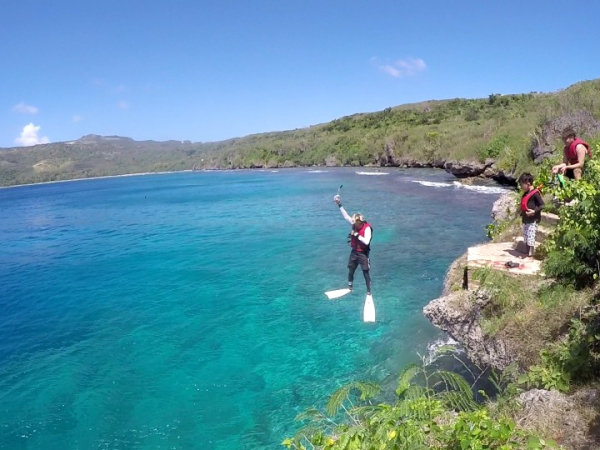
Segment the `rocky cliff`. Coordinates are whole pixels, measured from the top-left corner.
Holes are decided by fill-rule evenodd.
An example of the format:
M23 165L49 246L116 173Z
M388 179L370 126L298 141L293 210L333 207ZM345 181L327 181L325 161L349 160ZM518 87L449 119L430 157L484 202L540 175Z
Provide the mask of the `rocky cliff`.
M479 177L477 178L491 179L501 184L515 186L517 183L517 176L514 174L501 169L496 164L495 160L489 159L482 163L477 161L469 160L448 160L424 161L410 158L390 159L389 158L384 161L379 161L379 165L384 166L388 165L406 168L416 168L429 167L442 169L460 179Z
M424 309L424 315L438 328L444 331L464 348L470 360L480 367L491 367L498 370L502 370L515 361L515 353L511 352L508 344L500 340L486 336L480 325L481 312L490 300L490 296L483 291L472 293L465 291L456 291L430 302Z
M448 334L464 349L469 359L483 369L489 367L502 371L513 363L523 366L528 366L518 359L519 351L518 346L529 340L526 329L511 339L499 332L492 337L482 330L483 311L494 307L491 294L481 287L471 291L462 289L463 273L467 263L467 256L463 255L452 264L447 273L443 292L441 297L430 302L423 310L424 314L434 325ZM517 398L519 406L513 410L514 418L520 427L555 439L564 448L570 450L588 450L600 448L600 391L595 384L578 388L569 395L553 391L533 389L521 393ZM516 193L506 193L495 202L491 215L496 221L509 220L514 217L517 209ZM568 311L565 320L571 315L574 311ZM559 316L560 311L554 311L552 315Z

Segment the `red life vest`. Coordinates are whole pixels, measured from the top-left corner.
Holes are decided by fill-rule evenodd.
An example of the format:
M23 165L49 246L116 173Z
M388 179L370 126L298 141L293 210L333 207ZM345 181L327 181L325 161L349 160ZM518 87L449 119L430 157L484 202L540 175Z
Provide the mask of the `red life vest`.
M531 189L522 199L521 202L520 207L522 211L526 211L530 208L527 207L528 202L532 196L536 193L540 193L540 191L539 190L534 188L535 189Z
M576 148L580 143L586 147L588 157L591 159L592 155L589 144L579 138L577 138L567 146L564 147L564 153L567 160L569 164L574 164L578 162L577 151L576 153Z
M370 245L371 244L367 245L360 241L357 236L351 236L350 244L352 248L358 252L368 252L370 249ZM358 232L359 236L365 237L365 232L367 228L371 227L369 223L365 222L361 228Z

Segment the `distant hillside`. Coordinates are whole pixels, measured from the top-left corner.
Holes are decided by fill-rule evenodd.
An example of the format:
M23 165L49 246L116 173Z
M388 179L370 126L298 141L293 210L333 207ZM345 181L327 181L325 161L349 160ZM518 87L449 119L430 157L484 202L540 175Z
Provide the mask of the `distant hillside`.
M576 84L562 91L547 94L535 93L508 95L493 94L484 99L457 99L398 106L374 113L351 115L328 123L291 131L263 133L211 143L136 141L126 137L89 135L74 141L0 150L0 186L131 173L203 169L315 166L428 166L452 168L457 175L476 175L480 173L490 176L499 173L511 175L546 157L556 154L560 147L558 137L562 126L572 125L585 137L594 137L600 130L600 79ZM467 169L460 165L451 161L466 161Z

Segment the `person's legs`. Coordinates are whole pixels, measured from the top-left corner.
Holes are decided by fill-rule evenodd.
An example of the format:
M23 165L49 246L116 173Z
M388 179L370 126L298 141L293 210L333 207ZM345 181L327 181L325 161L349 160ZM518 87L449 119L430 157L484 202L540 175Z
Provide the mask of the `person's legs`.
M367 295L371 295L371 284L370 271L368 270L363 270L363 273L365 280L367 291Z
M354 275L356 269L359 263L358 258L355 251L353 249L352 251L349 258L348 265L348 287L351 291L353 289L353 285Z
M527 255L532 258L535 245L535 240L538 222L534 222L529 224L525 224L526 233Z
M360 259L361 267L363 271L363 275L365 279L366 287L367 291L367 295L371 295L371 289L370 266L370 262L368 254L362 253L361 251L360 255Z
M565 178L570 179L568 180L573 181L581 179L582 173L581 169L567 169L564 174ZM564 197L563 202L566 206L568 204L573 200L570 198L565 198Z

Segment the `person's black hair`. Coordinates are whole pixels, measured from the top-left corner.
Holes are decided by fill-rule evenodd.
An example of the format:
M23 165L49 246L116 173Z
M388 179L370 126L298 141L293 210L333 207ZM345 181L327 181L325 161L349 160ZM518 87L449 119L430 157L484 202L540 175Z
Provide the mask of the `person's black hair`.
M533 180L534 180L533 176L529 173L522 173L518 180L519 183L524 183L533 184Z
M566 140L568 138L573 137L571 138L576 138L576 134L572 127L567 127L562 131L561 136L563 140Z

